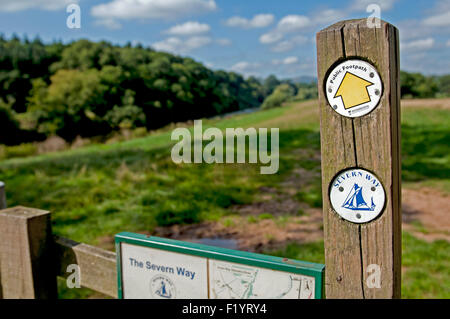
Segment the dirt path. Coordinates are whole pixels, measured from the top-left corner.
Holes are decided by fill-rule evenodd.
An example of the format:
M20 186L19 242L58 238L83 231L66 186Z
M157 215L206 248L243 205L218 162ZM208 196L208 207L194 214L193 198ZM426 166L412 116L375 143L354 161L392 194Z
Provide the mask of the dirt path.
M215 222L206 222L196 225L186 225L182 226L176 225L169 228L161 228L156 230L156 235L176 239L190 241L204 238L215 239L233 239L237 241L237 249L257 252L261 252L268 249L274 249L283 248L288 242L300 242L302 243L319 241L323 238L321 209L310 209L307 216L297 217L293 217L285 221L276 219L267 219L250 222L244 217L237 217L233 218L231 223Z
M440 99L402 99L401 102L401 106L407 108L412 107L425 108L442 109L446 109L446 110L450 109L450 98L444 98Z
M284 198L280 202L280 195L274 199L238 207L239 216L228 218L218 222L206 222L195 225L174 226L167 228L156 228L154 235L181 240L195 240L205 238L233 239L237 241L237 249L259 252L266 250L279 249L291 242L304 243L317 241L323 239L322 209L310 208L290 198ZM403 189L403 229L424 240L431 241L441 239L450 241L450 197L431 189L422 189L418 190ZM271 213L275 218L259 220L248 216ZM297 209L303 209L304 216L292 216ZM279 215L282 211L284 218Z
M403 189L402 196L403 206L403 229L412 233L417 237L429 241L440 239L450 241L450 196L439 192L434 189L426 188L420 189Z

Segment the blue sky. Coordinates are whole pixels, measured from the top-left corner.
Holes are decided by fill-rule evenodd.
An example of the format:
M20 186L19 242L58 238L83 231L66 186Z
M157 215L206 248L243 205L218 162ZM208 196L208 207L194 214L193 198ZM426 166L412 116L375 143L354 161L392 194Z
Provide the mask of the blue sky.
M32 38L38 34L46 43L58 38L66 42L74 39L87 38L95 41L105 40L122 45L129 41L162 50L191 57L214 69L232 70L243 74L264 77L272 73L281 78L316 75L315 32L342 19L368 17L371 13L366 12L368 4L377 4L381 10L381 18L395 25L400 29L402 70L434 74L450 74L450 0L419 1L397 0L353 0L331 1L253 0L23 0L0 0L0 31L9 37L14 33ZM69 29L65 22L70 14L65 11L70 3L77 3L81 10L81 29Z

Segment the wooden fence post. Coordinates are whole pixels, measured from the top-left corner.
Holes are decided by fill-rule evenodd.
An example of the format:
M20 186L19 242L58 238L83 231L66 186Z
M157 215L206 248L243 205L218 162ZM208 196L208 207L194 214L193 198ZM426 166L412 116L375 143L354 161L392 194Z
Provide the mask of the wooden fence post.
M317 33L318 77L321 129L322 179L326 271L325 289L327 298L401 298L401 193L400 170L400 115L399 60L398 31L394 26L381 20L379 27L368 26L366 18L339 22ZM333 91L328 86L328 76L333 68L347 59L357 59L368 62L377 69L383 88L380 98L378 105L372 112L360 117L351 117L343 116L334 110L337 106L329 104L326 90ZM385 206L379 217L366 223L355 223L340 217L333 207L330 197L331 182L338 174L347 168L360 168L372 172L381 182L385 191ZM381 279L379 287L368 286L368 280L373 268L368 265L379 265Z
M15 207L0 211L0 275L3 298L14 299L49 299L57 297L56 276L55 264L53 248L53 238L51 230L50 213L46 211L31 208L21 207Z
M0 210L5 209L7 206L6 200L5 185L1 180L0 183Z
M4 182L0 181L0 210L5 209L7 208L6 199L5 186ZM1 276L1 271L0 273L0 299L3 299L2 287Z

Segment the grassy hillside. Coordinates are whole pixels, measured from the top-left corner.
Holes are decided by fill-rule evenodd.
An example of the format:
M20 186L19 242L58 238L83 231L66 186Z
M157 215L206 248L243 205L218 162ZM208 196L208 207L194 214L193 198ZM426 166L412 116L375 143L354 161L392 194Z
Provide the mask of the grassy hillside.
M204 127L213 126L223 129L230 127L280 127L280 169L278 175L259 175L260 164L189 164L175 165L169 156L173 143L170 139L171 127L164 128L146 137L109 145L93 145L79 149L27 158L10 159L0 162L0 180L6 181L9 206L21 205L46 209L52 211L54 232L75 240L97 245L121 231L152 233L156 227L205 221L216 221L225 222L238 214L235 207L260 201L265 195L265 189L281 189L283 182L296 171L305 172L305 181L291 197L312 207L321 207L320 180L320 149L319 120L316 101L301 103L291 103L284 107L224 118L204 121ZM450 110L444 106L431 108L426 105L409 105L402 110L402 162L404 187L430 187L444 193L450 192ZM403 293L405 297L449 297L449 292L441 287L449 287L449 265L450 247L447 241L428 243L405 233L404 263L408 268L405 274ZM314 261L323 261L323 246L319 243L313 243L308 246L292 245L276 253L289 257L296 257ZM296 212L278 212L278 217L287 222L305 213L300 210Z

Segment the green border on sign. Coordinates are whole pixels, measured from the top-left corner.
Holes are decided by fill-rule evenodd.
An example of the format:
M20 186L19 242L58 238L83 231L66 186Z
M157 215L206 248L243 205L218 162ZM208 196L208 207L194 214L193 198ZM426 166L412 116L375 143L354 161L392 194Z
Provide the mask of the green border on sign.
M121 243L125 243L152 248L196 256L241 264L304 275L315 278L315 299L319 299L323 298L324 274L325 265L321 264L290 259L248 252L235 250L200 244L162 238L127 232L123 232L115 235L115 242L117 257L118 291L118 298L123 299L121 260Z

